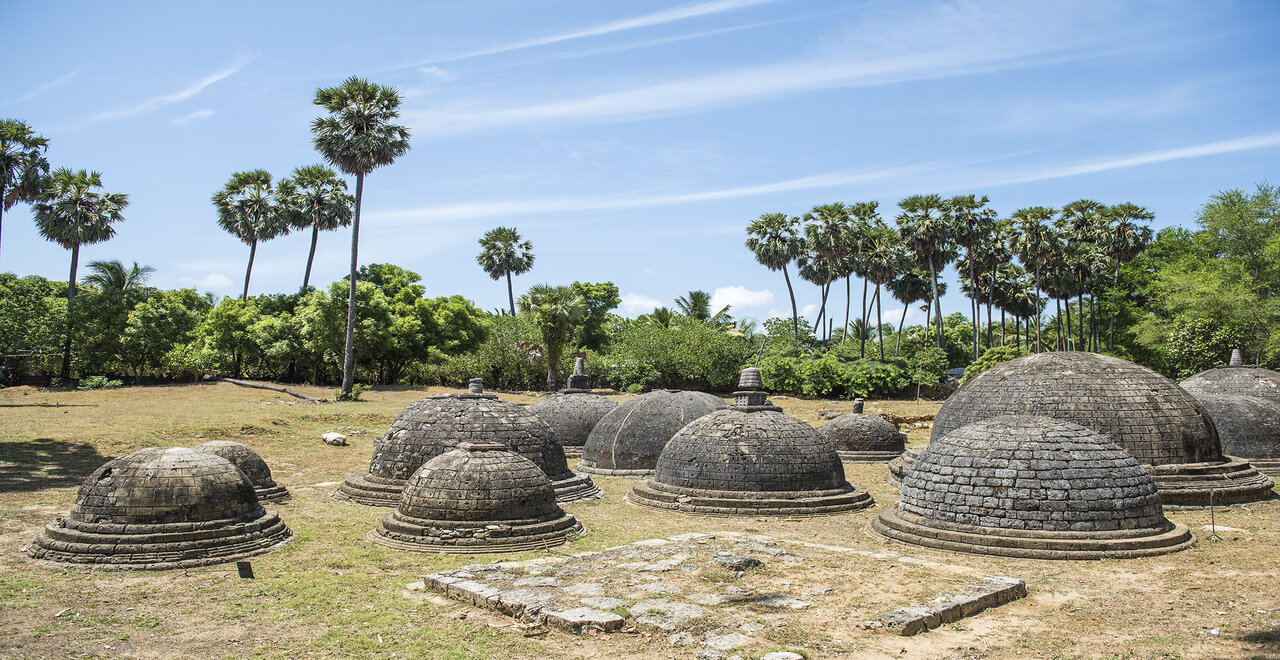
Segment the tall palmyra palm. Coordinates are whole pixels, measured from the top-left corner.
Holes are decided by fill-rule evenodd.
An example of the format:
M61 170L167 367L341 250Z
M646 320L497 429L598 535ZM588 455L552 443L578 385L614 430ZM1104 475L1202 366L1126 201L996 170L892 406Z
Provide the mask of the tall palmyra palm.
M1142 207L1129 203L1123 203L1109 207L1107 214L1108 218L1108 236L1106 242L1107 251L1115 263L1112 284L1113 298L1118 287L1119 270L1122 264L1130 262L1148 246L1152 239L1152 229L1146 224L1154 219L1154 214ZM1114 347L1114 332L1116 309L1115 301L1111 300L1111 305L1108 335L1108 345Z
M902 211L896 218L899 230L904 242L915 254L921 266L929 272L931 289L930 304L935 309L934 320L938 348L942 348L944 344L938 280L938 272L955 257L953 246L953 233L944 210L944 202L939 195L915 195L902 200L898 205Z
M275 202L272 187L272 177L267 171L259 169L234 173L225 186L212 196L212 201L217 211L219 226L250 246L250 250L241 300L246 300L258 242L272 239L288 232L289 226Z
M901 337L907 312L913 302L927 301L932 309L932 297L935 290L941 295L946 295L946 283L930 283L930 275L918 267L901 273L898 277L888 282L886 286L895 300L903 304L903 310L899 325L895 347L895 357L899 355Z
M792 310L793 324L793 337L798 338L798 315L793 288L786 266L803 254L805 247L804 240L798 232L799 219L782 213L764 214L747 226L749 236L744 245L752 251L758 263L774 271L782 270L787 286Z
M881 225L870 230L865 241L863 253L867 279L875 285L876 326L881 360L885 359L882 326L881 286L889 284L902 273L910 269L910 260L897 233L889 227Z
M312 229L312 235L302 288L304 292L308 287L318 240L318 232L333 230L351 225L354 202L354 197L347 193L347 184L331 169L322 165L316 164L297 168L286 178L279 181L276 188L276 202L285 221L294 229Z
M559 381L559 365L574 325L581 320L586 310L585 300L572 287L537 284L518 299L521 311L531 315L542 336L547 362L547 391L555 390Z
M509 297L510 312L513 317L516 312L513 292L512 275L521 275L532 269L535 259L532 242L524 239L515 228L499 226L487 232L478 240L482 250L476 259L481 268L495 281L505 276L507 281Z
M1053 227L1053 222L1058 210L1048 207L1036 206L1016 210L1012 215L1014 231L1012 246L1024 266L1034 274L1035 299L1039 301L1042 291L1042 269L1060 248L1060 241ZM1035 314L1036 332L1035 352L1041 352L1041 328L1040 307L1037 305Z
M878 212L878 202L872 201L852 204L848 206L849 220L844 239L847 243L845 276L846 284L846 309L845 328L848 326L850 276L855 274L863 279L861 314L860 318L865 326L868 320L868 307L867 303L868 283L872 281L870 271L874 266L875 256L871 254L869 244L874 233L880 231L892 231L885 225ZM865 341L860 341L860 357L865 357ZM878 298L872 297L878 303Z
M21 121L13 119L0 119L0 229L2 229L3 211L10 209L19 201L34 201L40 193L44 178L48 174L49 166L44 156L47 149L47 140L36 134L30 126Z
M349 279L349 294L341 397L350 397L354 381L355 363L354 340L359 227L363 190L364 177L378 167L389 165L409 150L409 129L391 122L399 116L400 95L395 88L383 86L352 76L338 86L317 89L313 102L326 110L330 116L316 118L312 124L313 146L330 163L345 173L356 176L355 209L352 227L351 259Z
M978 253L983 251L990 242L995 228L996 212L986 206L990 202L987 196L961 195L947 200L944 211L949 217L949 224L954 228L954 239L958 246L963 247L965 251L965 264L968 268L968 281L977 284L976 265L982 261ZM973 357L976 361L979 356L978 291L975 285L970 291L971 315L973 330Z
M119 193L107 193L94 190L103 186L99 172L73 171L67 168L58 168L48 177L46 185L34 205L34 219L39 232L47 239L71 251L71 262L67 293L67 323L61 377L65 380L70 378L72 334L73 304L76 293L76 276L80 246L104 242L116 235L112 225L123 220L122 210L128 205L127 195Z
M96 260L91 262L86 266L93 272L82 278L82 283L101 292L122 292L138 288L144 285L155 270L153 266L141 266L135 261L131 267L126 268L122 262L118 260Z
M815 327L825 327L824 320L828 317L826 309L831 283L842 277L847 279L853 271L852 265L858 249L857 243L850 240L850 215L848 207L839 202L814 206L803 218L804 228L808 252L801 256L802 276L820 287L821 299L818 315L815 320ZM848 287L846 287L846 311L849 303Z

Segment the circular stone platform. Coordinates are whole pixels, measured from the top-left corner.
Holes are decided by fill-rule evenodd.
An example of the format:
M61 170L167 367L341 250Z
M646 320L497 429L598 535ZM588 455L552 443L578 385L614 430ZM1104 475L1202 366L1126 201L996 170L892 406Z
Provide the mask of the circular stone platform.
M1134 363L1114 357L1084 352L1048 352L1023 357L996 365L973 378L948 398L935 417L931 439L935 440L967 424L1002 415L1017 414L1041 415L1072 422L1108 435L1144 465L1148 465L1165 507L1197 507L1210 505L1210 491L1216 491L1213 504L1224 505L1271 498L1272 480L1243 461L1223 455L1214 426L1203 406L1170 379Z
M378 543L401 550L466 554L510 552L554 547L564 544L569 533L583 533L583 528L574 517L560 509L550 480L536 464L501 443L485 442L465 442L427 462L408 479L396 511L387 515L367 537Z
M1265 398L1280 406L1280 373L1263 367L1247 366L1219 366L1192 376L1179 383L1183 389L1198 399L1203 395L1244 395Z
M547 474L552 481L558 501L565 503L604 496L603 492L588 477L576 474L569 469L563 450L555 441L551 427L521 406L501 400L494 394L469 392L436 395L411 404L400 413L386 434L378 439L367 474L349 476L333 496L368 505L390 507L398 506L405 481L427 461L465 442L500 442L532 461Z
M1280 404L1262 397L1224 394L1197 394L1196 398L1205 408L1214 421L1224 452L1232 456L1240 456L1258 470L1272 477L1280 477Z
M533 413L553 429L556 441L561 445L567 458L580 457L591 431L605 415L618 407L616 402L587 390L565 390L540 400L528 407L529 412Z
M759 383L758 370L751 368L744 371L734 406L702 416L678 431L662 451L653 478L634 486L627 499L642 506L699 515L734 516L778 515L783 516L828 515L869 507L875 502L866 492L849 485L834 447L809 424L783 413L780 408L767 403L764 391L746 388Z
M1195 541L1186 527L1165 519L1154 481L1138 461L1108 437L1071 422L1032 416L1001 416L961 427L932 442L913 464L903 479L899 504L872 521L872 530L888 538L931 548L979 554L1046 559L1127 558L1163 554L1187 548Z
M919 456L922 452L924 448L906 448L902 454L888 462L888 473L885 480L891 485L895 487L900 487L902 478L911 465Z
M578 469L591 474L620 477L642 477L652 475L660 454L673 435L688 423L708 413L728 407L724 400L704 392L672 390L655 390L626 401L600 419L589 435Z
M899 431L895 425L877 416L857 413L851 413L838 416L825 424L820 430L820 434L833 445L842 461L860 463L876 463L892 461L904 452L907 436Z
M215 454L224 458L231 462L248 476L259 499L268 502L281 502L289 500L291 496L285 487L276 483L273 479L269 468L261 457L248 446L232 441L216 440L207 442L195 447L197 450Z
M274 512L262 509L249 478L227 459L191 448L146 448L112 460L95 470L82 484L68 516L48 525L25 550L31 557L63 566L105 569L170 569L216 564L265 553L286 543L293 535Z

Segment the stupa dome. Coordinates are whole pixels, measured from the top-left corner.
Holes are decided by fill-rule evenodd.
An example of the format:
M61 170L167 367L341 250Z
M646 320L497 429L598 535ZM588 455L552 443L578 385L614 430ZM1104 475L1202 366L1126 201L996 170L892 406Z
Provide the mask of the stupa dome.
M1165 519L1156 486L1143 465L1107 436L1072 422L1042 417L1013 415L997 417L967 425L932 440L903 477L900 502L873 521L873 530L891 539L939 549L1004 556L1055 559L1121 558L1162 554L1187 548L1194 541L1187 528Z
M195 449L218 455L231 462L248 476L260 501L279 502L289 500L291 496L285 487L276 483L273 479L270 469L262 458L248 446L237 442L224 440L214 440L198 445Z
M1264 398L1280 405L1280 373L1266 368L1253 366L1221 366L1207 370L1183 380L1179 385L1186 391L1198 399L1203 395L1244 395Z
M1072 422L1108 435L1141 463L1149 466L1165 506L1209 506L1210 491L1215 491L1215 504L1255 501L1269 497L1272 481L1244 461L1223 456L1215 428L1203 406L1170 379L1139 365L1114 357L1084 352L1046 352L1003 362L975 376L947 399L936 416L931 437L934 441L965 425L1001 415L1039 415Z
M1221 394L1197 394L1196 397L1208 412L1214 421L1224 452L1247 459L1255 468L1273 477L1280 476L1280 404L1268 398L1253 396Z
M217 455L193 449L172 447L142 449L112 460L95 470L82 484L68 516L48 525L27 550L32 557L65 565L120 569L165 569L220 563L266 552L286 542L293 534L274 513L263 510L248 477L229 461Z
M529 406L528 410L549 425L553 430L555 439L563 448L567 457L580 456L592 430L605 415L618 407L617 403L603 396L588 392L570 392L566 391L548 396Z
M821 435L834 445L841 460L852 462L887 462L899 456L905 449L906 435L900 432L895 425L877 416L858 413L849 413L837 417L827 422L820 430Z
M569 502L602 496L602 491L587 477L575 474L569 469L563 450L555 440L552 428L521 406L501 400L494 394L471 391L467 393L440 394L415 402L404 409L377 443L367 474L348 477L334 496L364 504L392 507L397 506L406 480L427 461L465 442L500 442L532 461L551 478L559 502ZM472 390L481 389L477 379L473 379Z
M722 399L703 392L672 390L656 390L628 400L603 416L592 430L583 449L579 469L584 472L611 476L638 477L652 474L659 455L673 435L688 423L710 412L728 407Z
M766 401L764 391L744 389L735 393L736 405L708 413L680 429L661 452L653 478L636 486L628 496L629 501L651 507L704 515L803 515L832 514L872 506L870 495L849 485L834 447L809 424L788 415ZM745 372L739 387L758 386L758 379Z
M396 511L386 516L368 536L371 540L397 549L428 552L479 553L509 552L557 546L564 543L569 533L581 533L583 529L573 516L559 508L551 481L537 465L500 442L465 442L426 462L408 479Z

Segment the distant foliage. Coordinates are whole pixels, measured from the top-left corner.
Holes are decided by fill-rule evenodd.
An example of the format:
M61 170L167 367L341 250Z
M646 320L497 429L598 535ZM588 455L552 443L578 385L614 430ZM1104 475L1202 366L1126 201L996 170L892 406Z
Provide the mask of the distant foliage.
M753 353L751 341L745 337L726 334L717 324L681 317L680 324L670 327L622 319L615 326L610 351L602 356L591 357L598 380L596 385L631 391L664 388L712 391L730 391L736 384L740 367Z
M965 373L961 380L961 384L970 380L986 370L998 364L1027 355L1019 346L995 346L983 352L980 357L965 368Z
M77 388L81 390L114 389L123 387L123 381L111 379L105 376L90 376L80 379Z
M852 398L884 397L900 391L911 382L902 368L894 365L866 359L844 360L831 351L819 358L779 356L775 355L762 359L759 365L764 385L770 391L814 396Z

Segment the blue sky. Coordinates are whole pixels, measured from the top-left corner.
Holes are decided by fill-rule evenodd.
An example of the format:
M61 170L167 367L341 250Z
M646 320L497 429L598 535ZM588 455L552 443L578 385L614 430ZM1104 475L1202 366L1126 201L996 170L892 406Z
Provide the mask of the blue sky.
M235 171L262 168L279 177L320 159L310 145L314 90L355 74L402 91L402 121L414 131L410 153L367 177L360 263L391 262L421 273L429 295L461 294L490 310L506 305L505 282L488 279L475 263L478 236L498 225L515 226L535 244L536 266L515 285L611 280L621 288L626 315L642 313L696 288L712 292L738 316L762 318L789 313L783 277L756 264L743 245L745 225L765 212L803 213L818 203L878 200L887 220L901 198L915 193L986 194L1002 216L1027 205L1058 206L1079 198L1138 203L1156 213L1155 227L1192 224L1199 207L1216 191L1277 179L1280 143L1280 2L937 2L745 0L670 2L477 2L390 3L6 3L4 37L10 63L0 75L0 115L24 119L49 139L52 165L101 171L107 191L129 193L131 204L114 240L82 249L81 261L116 258L155 266L154 285L239 295L249 248L218 228L210 197ZM4 214L0 270L65 280L70 255L37 235L25 205ZM293 291L301 282L310 235L300 233L259 245L250 293ZM313 282L333 282L348 269L349 230L321 234ZM799 283L799 305L816 311L817 287ZM944 312L968 309L955 293L944 299ZM888 298L884 317L896 321L902 308Z

